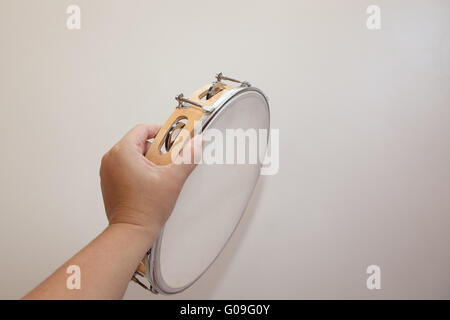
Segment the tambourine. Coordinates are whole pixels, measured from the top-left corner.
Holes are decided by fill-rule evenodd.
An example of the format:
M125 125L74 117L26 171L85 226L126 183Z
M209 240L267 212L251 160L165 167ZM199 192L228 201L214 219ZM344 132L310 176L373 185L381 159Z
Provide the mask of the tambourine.
M200 163L186 181L171 215L165 224L158 238L146 255L131 280L154 293L171 294L178 293L190 287L211 265L223 249L236 228L246 208L258 179L269 139L270 115L268 100L262 91L245 82L226 77L219 73L212 84L205 85L186 99L182 93L176 97L178 105L172 114L159 131L145 156L158 166L173 163L174 155L178 154L187 141L199 130L205 138L202 152L206 152L209 144L205 136L211 128L227 137L228 132L250 132L246 139L255 138L255 133L265 130L267 135L256 135L258 142L257 161L230 163L223 161L211 164ZM244 146L240 143L241 151L247 155L254 150L254 146L247 142ZM148 285L144 283L146 277ZM217 153L222 152L216 148Z

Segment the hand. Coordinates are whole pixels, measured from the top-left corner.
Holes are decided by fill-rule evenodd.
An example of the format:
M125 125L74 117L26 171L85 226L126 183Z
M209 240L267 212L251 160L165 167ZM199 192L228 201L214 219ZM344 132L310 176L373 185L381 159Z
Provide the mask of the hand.
M145 125L138 125L127 133L111 150L104 155L100 169L101 185L106 213L110 224L103 232L44 281L24 297L24 299L117 299L122 298L136 267L150 248L170 214L185 180L195 167L194 157L191 157L191 164L173 164L165 166L157 166L144 157L150 145L147 140L153 138L159 130L159 126ZM69 265L78 265L83 273L82 290L68 290L64 285L67 280L66 270ZM201 142L200 135L186 145L193 156L200 154Z
M119 224L127 224L141 227L145 230L157 235L173 210L177 198L186 179L194 168L195 164L172 164L164 166L156 166L144 156L148 149L150 144L147 140L153 138L157 133L160 127L155 125L148 125L140 124L131 130L109 151L103 156L100 170L101 186L106 213L110 225ZM198 147L199 143L192 140L188 143L190 148Z

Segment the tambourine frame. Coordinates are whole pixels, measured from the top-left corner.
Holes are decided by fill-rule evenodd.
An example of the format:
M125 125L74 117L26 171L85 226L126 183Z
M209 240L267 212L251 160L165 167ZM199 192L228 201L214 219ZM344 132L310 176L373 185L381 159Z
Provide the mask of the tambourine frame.
M161 276L161 270L154 268L159 268L159 265L155 263L155 258L159 253L164 232L164 227L150 250L146 254L143 260L145 268L145 275L143 273L143 268L138 268L132 280L153 293L172 294L179 293L185 290L197 281L210 267L218 257L223 250L235 231L244 213L246 208L244 208L234 228L220 250L211 262L200 275L188 284L182 287L176 288L169 287ZM261 90L250 86L250 84L246 82L239 82L243 84L239 87L233 87L230 91L227 96L214 103L214 105L209 107L210 111L206 110L205 114L202 120L201 132L205 131L211 123L213 119L217 117L226 107L229 102L244 93L251 92L257 93L264 99L268 114L269 126L270 128L270 111L268 99ZM142 283L135 275L144 276L145 276L149 282L149 287ZM185 99L181 96L182 100L177 99L179 102L179 106L184 107L182 104L183 100L188 101L189 104L193 104L191 100ZM236 82L240 81L224 77L222 79ZM267 145L269 138L268 134L266 144ZM184 108L191 108L193 107L187 106ZM218 74L218 79L222 75ZM254 190L256 184L253 187Z

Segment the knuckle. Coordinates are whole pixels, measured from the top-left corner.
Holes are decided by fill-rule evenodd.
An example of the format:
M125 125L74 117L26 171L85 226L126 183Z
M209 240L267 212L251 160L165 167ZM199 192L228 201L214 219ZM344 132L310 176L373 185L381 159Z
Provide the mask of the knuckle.
M111 167L113 162L116 162L119 158L120 152L121 154L121 149L122 149L119 144L116 144L106 153L102 156L100 169L100 173L101 173Z
M146 127L146 125L142 123L138 123L140 124L136 124L134 128L137 129L142 129Z
M109 159L108 154L107 152L106 154L104 154L101 160L100 169L100 174L108 164Z
M110 152L106 152L102 157L100 167L100 176L103 176L105 172L105 170L109 167L110 157Z
M101 159L101 163L102 165L106 163L108 160L108 152L104 154Z
M120 145L121 144L117 144L115 145L114 145L108 153L110 154L110 157L116 157L121 153L121 149L122 149Z

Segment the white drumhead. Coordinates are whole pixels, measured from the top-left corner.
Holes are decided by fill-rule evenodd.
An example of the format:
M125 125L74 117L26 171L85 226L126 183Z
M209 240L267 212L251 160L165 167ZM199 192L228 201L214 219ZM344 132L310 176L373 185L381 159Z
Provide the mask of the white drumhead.
M260 173L261 162L267 146L267 135L265 141L258 144L258 151L260 155L256 164L249 164L248 158L249 144L248 138L245 144L246 152L246 164L199 164L186 182L173 211L152 251L151 270L155 287L163 293L175 293L183 290L192 284L210 265L218 255L235 229L246 207ZM204 129L218 128L224 135L226 129L254 129L258 132L262 128L268 134L270 117L268 104L266 98L256 89L250 88L238 93L213 115ZM204 146L204 154L207 149L207 141ZM226 153L224 148L224 158Z

